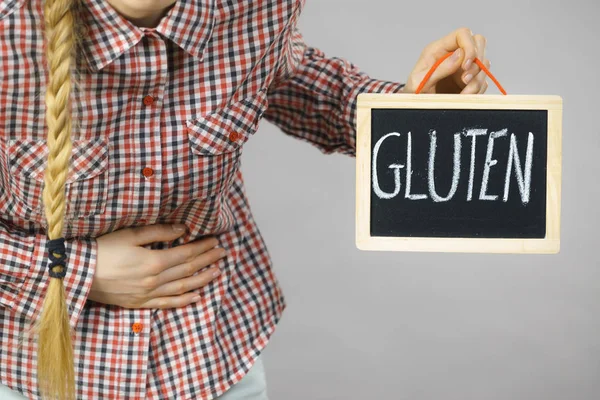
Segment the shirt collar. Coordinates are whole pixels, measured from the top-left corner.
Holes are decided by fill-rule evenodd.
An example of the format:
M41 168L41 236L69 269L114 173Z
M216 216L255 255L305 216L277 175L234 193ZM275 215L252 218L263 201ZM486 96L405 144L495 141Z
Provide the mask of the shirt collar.
M154 31L161 34L172 41L192 56L202 61L204 50L211 37L214 21L214 5L216 0L177 0L155 28L143 28L137 26L122 16L105 0L85 0L82 10L83 14L83 29L82 50L89 65L93 71L98 71L127 51L141 40L145 33Z

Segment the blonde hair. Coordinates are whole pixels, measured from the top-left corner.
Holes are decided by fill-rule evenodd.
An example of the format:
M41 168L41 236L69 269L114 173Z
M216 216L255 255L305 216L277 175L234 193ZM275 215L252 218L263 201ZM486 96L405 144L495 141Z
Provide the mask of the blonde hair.
M50 280L43 304L41 315L36 322L34 329L39 336L37 354L37 371L38 385L43 398L55 398L67 400L75 399L75 383L74 358L65 289L63 283L63 278L66 272L65 256L61 249L66 205L65 186L70 164L72 146L71 137L72 120L71 113L71 95L72 83L76 84L76 76L72 76L72 71L78 39L74 12L79 0L44 0L44 13L46 56L48 76L45 100L46 108L46 121L48 130L47 143L49 151L44 178L43 200L47 222L48 248L52 253L48 255L54 261L49 270Z

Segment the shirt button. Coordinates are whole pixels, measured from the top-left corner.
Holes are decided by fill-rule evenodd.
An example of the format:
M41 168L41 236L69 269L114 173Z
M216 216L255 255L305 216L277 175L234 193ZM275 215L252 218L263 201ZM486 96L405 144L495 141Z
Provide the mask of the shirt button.
M154 173L153 169L148 167L144 168L143 167L142 174L147 178L153 175Z
M149 106L153 104L154 100L155 100L153 96L149 95L146 95L143 99L143 103L147 106Z
M237 141L241 136L238 132L234 131L229 134L229 139L233 142Z
M144 27L141 28L141 29L146 36L155 36L155 32L156 28Z
M139 334L142 330L143 329L143 325L140 323L135 323L133 324L132 325L132 330L135 334Z

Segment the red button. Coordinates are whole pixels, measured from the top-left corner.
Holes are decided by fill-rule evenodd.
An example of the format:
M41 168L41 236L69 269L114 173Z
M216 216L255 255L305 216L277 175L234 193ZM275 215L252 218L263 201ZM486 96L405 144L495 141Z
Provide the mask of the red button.
M146 95L143 99L143 103L147 106L148 106L152 105L154 101L154 97L149 95Z
M238 140L239 139L241 135L237 132L234 131L229 134L229 139L234 142Z
M149 177L153 175L154 173L153 169L148 167L144 168L143 168L142 172L145 177Z
M142 331L143 327L144 326L140 323L135 323L133 324L132 325L132 331L137 334L138 334Z

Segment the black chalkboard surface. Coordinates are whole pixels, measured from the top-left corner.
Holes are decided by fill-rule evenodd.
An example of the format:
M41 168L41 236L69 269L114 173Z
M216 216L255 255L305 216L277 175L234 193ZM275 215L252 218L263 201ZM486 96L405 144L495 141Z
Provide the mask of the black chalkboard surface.
M397 250L492 252L557 252L559 247L560 163L560 138L562 100L555 96L530 96L369 94L359 96L357 147L357 247L366 249Z
M412 109L404 110L372 109L372 174L371 203L371 235L376 236L538 238L545 238L546 195L547 110L434 110ZM394 177L399 175L401 184L396 187ZM377 158L373 157L375 145L378 145ZM398 195L391 196L398 187ZM384 137L393 131L397 134Z

